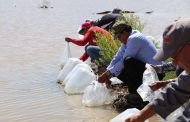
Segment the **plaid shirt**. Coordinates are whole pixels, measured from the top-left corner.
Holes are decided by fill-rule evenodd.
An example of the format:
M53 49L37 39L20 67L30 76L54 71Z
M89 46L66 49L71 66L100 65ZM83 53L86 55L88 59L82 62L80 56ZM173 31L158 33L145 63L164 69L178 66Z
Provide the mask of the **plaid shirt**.
M169 71L175 71L176 70L176 66L171 62L167 63L159 65L154 66L155 69L157 73L165 73Z

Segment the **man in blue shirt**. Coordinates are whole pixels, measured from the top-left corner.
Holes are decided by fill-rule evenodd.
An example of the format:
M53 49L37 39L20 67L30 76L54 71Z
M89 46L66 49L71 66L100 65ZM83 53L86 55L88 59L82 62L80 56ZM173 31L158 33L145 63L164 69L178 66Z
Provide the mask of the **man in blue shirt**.
M103 83L107 82L111 76L115 76L121 80L122 81L128 86L128 90L130 94L131 93L137 94L136 90L142 83L142 79L143 73L145 69L145 65L146 63L156 65L161 64L161 62L160 61L156 61L152 58L156 53L156 49L152 42L146 38L146 36L136 30L132 30L132 26L125 24L120 24L113 27L115 33L115 37L119 39L120 40L122 44L116 54L107 68L107 70L98 78L98 82Z

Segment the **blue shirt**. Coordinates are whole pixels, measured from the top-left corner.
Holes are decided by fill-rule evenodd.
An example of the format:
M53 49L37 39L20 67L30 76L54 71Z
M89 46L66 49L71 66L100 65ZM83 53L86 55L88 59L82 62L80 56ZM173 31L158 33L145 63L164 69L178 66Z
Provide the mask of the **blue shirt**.
M145 36L138 31L137 30L133 30L130 35L128 39L126 44L122 44L119 49L118 51L107 68L111 73L112 75L117 76L119 75L121 71L124 67L124 61L125 57L132 57L141 61L145 63L156 65L161 64L161 62L159 61L155 61L153 58L153 57L156 53L156 48L152 42Z

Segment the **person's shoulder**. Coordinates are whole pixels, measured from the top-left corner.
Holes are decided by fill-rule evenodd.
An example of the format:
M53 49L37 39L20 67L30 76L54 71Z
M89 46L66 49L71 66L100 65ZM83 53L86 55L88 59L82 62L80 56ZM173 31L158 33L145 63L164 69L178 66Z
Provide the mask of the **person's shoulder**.
M100 30L101 28L97 26L92 26L89 30L89 31Z
M103 18L101 19L106 18L113 18L122 17L122 15L117 13L111 13L107 14L101 17Z
M131 35L130 33L129 39L139 39L142 35L142 33L141 33L137 30L132 30Z
M147 40L145 35L144 35L140 32L137 30L133 30L131 33L130 37L129 35L129 40L133 40L134 43L142 43Z
M88 31L88 33L89 33L93 34L97 32L100 33L105 34L109 34L109 32L97 26L95 26L91 27Z
M101 31L102 32L103 31L108 32L106 30L102 28L97 26L94 26L92 27L88 30L95 31Z
M90 29L88 31L88 33L90 33L98 30L99 29L98 26L94 26L90 27Z
M110 13L109 16L116 17L123 17L123 15L118 13Z

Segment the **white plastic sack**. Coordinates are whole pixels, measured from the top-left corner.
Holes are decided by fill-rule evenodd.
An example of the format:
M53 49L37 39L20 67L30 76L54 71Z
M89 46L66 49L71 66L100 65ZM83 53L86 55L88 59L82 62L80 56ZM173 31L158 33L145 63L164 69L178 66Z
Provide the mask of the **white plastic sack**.
M113 77L110 79L112 85L113 84L119 84L123 83L121 80L116 77Z
M76 65L69 73L64 80L64 82L62 82L63 87L73 76L73 74L76 74L76 72L80 72L81 71L77 71L82 67L84 68L84 67L88 69L86 70L90 70L88 71L93 72L89 65L85 64L87 63L82 62L78 64L76 64Z
M57 81L60 82L64 82L64 81L66 77L75 66L80 63L84 63L82 61L77 58L69 58L69 59L66 63L62 70L60 72L57 78Z
M139 88L137 90L138 94L140 95L144 102L145 101L151 101L153 99L154 93L150 88L148 85L149 85L155 82L155 81L159 81L157 74L153 67L152 67L148 64L146 64L146 68L148 68L144 71L143 76L143 82L141 86L139 86Z
M106 87L105 82L104 84L100 83L97 82L99 81L94 81L87 87L86 88L84 92L83 99L82 101L83 105L91 107L94 106L99 106L107 104L110 104L112 100L111 96L107 88Z
M78 94L83 93L85 89L92 81L96 79L96 77L92 70L89 68L91 67L83 66L88 64L86 64L82 63L84 64L79 64L76 66L77 67L73 69L72 74L68 74L71 76L67 79L66 78L66 82L64 90L67 94Z
M71 54L69 43L68 41L66 44L65 50L64 48L63 54L61 58L61 64L60 65L61 69L62 69L68 60L68 59L72 57Z
M128 109L118 115L108 122L125 122L125 119L130 116L138 112L139 112L139 110L135 108L132 108ZM145 122L149 122L147 119Z

